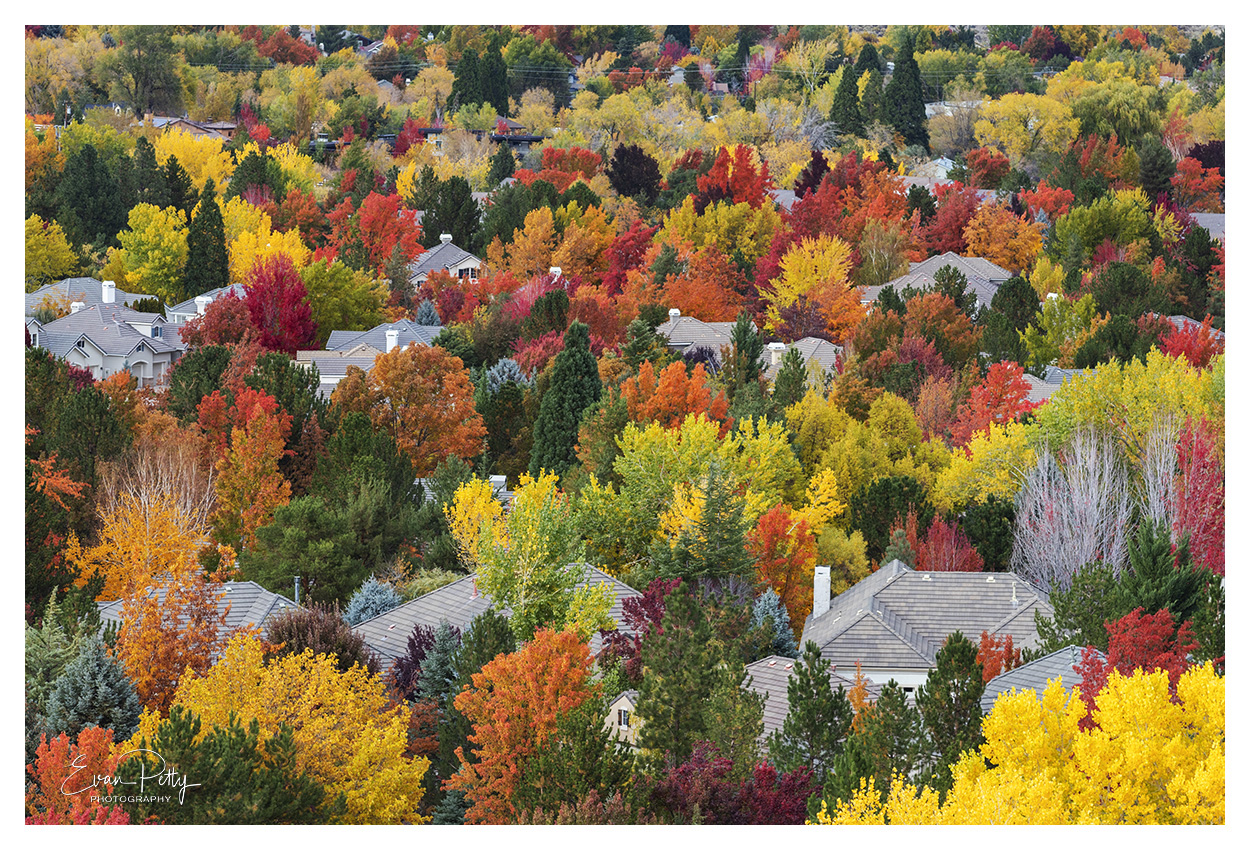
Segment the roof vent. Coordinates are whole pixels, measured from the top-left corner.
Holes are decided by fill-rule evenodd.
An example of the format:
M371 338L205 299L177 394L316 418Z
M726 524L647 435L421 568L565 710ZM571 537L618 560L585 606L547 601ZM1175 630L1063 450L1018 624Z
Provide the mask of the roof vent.
M793 668L793 663L789 663L785 665L784 669L789 670Z
M549 267L549 272L553 277L553 278L559 279L562 273L562 268L558 266Z
M71 314L75 314L85 308L85 303L80 301L75 301L71 303Z
M393 630L396 626L397 625L393 623L388 626L388 631Z
M774 660L770 660L767 666L769 667L773 667L778 663Z
M928 574L926 574L922 576L922 580L925 581L930 581L932 580L932 576Z
M452 239L452 235L444 233L440 235L440 240L441 244L446 245L451 243Z
M992 583L996 581L994 577L991 575L986 578L986 582L988 583Z
M1018 608L1019 604L1016 594L1016 586L1017 585L1013 584L1012 589L1011 608Z
M681 312L679 308L670 308L668 313L670 320L675 320L681 316Z

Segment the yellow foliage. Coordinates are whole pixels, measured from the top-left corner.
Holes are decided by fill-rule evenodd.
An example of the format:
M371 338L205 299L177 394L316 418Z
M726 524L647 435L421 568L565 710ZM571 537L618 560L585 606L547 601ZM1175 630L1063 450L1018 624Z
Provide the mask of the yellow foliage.
M471 567L477 566L482 527L495 524L503 515L502 504L495 498L489 481L475 478L458 486L451 505L443 508L452 535L462 562Z
M1066 105L1054 99L1037 95L1012 93L981 104L981 117L974 125L975 138L980 145L998 147L1007 157L1014 167L1036 150L1063 151L1076 137L1080 124Z
M932 494L933 505L945 514L972 503L984 504L991 495L1012 500L1035 461L1035 453L1030 444L1031 426L1011 421L1008 425L990 424L988 433L980 430L969 443L966 452L952 452L950 465L939 473Z
M694 528L703 512L706 502L706 493L700 486L683 481L674 485L672 498L668 507L659 517L659 535L669 540L676 540L681 534Z
M1044 301L1051 292L1061 295L1064 293L1063 283L1065 275L1061 265L1051 260L1047 255L1041 254L1038 258L1028 279L1037 294L1039 301Z
M935 793L927 787L921 790L897 776L883 805L877 789L865 785L831 815L823 803L817 824L1223 824L1225 819L1225 683L1209 664L1186 671L1178 683L1175 703L1169 693L1167 672L1136 672L1127 678L1115 671L1096 699L1093 729L1079 729L1087 708L1077 693L1066 694L1060 679L1051 680L1040 699L1034 691L1001 695L983 725L985 742L977 752L966 752L953 770L954 784L940 807Z
M790 248L780 262L781 276L770 281L774 291L765 294L767 327L773 331L782 325L781 312L802 297L818 303L831 333L840 338L862 318L863 312L856 290L849 285L852 247L838 238L822 234L815 239L806 238Z
M137 287L139 291L155 295L167 303L175 303L181 290L183 270L188 252L188 232L185 212L173 207L162 209L150 204L138 204L129 211L129 228L117 234L124 256L127 284Z
M267 213L238 196L231 198L222 204L219 192L219 203L221 207L225 242L229 245L244 233L271 232L273 223Z
M25 267L26 291L30 292L45 284L67 278L77 266L77 258L60 225L54 220L45 223L39 215L32 215L25 221Z
M202 677L183 677L172 702L200 715L203 736L215 726L225 726L232 711L245 725L254 718L259 722L261 743L274 735L283 722L293 729L297 769L306 771L324 785L329 796L344 793L347 806L344 822L361 824L420 823L427 821L419 812L423 776L430 763L426 758L407 759L404 755L408 741L406 719L401 708L390 703L382 680L356 665L346 672L338 671L336 658L306 650L298 655L286 655L264 664L264 645L253 636L237 636L230 641L222 658Z
M796 512L796 516L807 521L809 527L814 535L819 535L826 523L844 513L847 506L838 499L838 490L836 476L831 469L822 469L813 476L808 484L804 498L805 506Z
M782 501L794 501L797 497L801 468L790 445L784 425L780 422L769 422L762 417L757 419L748 417L720 444L719 453L734 480L745 488L744 521L753 525L761 515Z
M674 242L676 237L690 242L696 248L712 246L728 256L738 250L748 262L753 262L767 252L773 236L781 225L781 219L773 204L767 203L756 209L745 203L733 204L721 201L709 205L701 215L694 212L693 196L687 196L682 205L668 214L656 240Z
M312 260L312 253L302 239L297 227L284 232L263 229L255 231L243 231L228 247L231 280L237 282L246 280L249 272L257 262L281 254L288 256L297 270L307 265Z
M235 165L221 140L179 131L169 131L157 137L154 146L158 162L164 164L169 156L175 156L190 178L197 192L202 191L208 179L213 179L219 196L224 192L224 188L232 177Z

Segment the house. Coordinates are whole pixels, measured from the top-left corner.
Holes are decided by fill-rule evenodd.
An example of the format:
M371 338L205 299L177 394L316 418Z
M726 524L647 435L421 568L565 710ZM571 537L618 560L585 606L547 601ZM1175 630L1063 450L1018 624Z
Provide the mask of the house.
M181 325L199 316L203 315L209 304L218 299L232 294L241 299L246 296L246 290L244 284L236 283L228 286L210 290L173 306L166 308L165 314L169 323L173 325Z
M491 598L478 588L475 573L465 577L414 599L390 611L357 625L355 629L364 639L369 648L379 656L383 668L389 668L397 658L406 653L408 639L418 624L435 628L443 621L464 631L476 617L492 606ZM633 633L623 618L623 603L627 598L642 596L639 592L594 567L583 565L585 577L576 587L608 584L614 599L610 615L621 631ZM590 652L597 653L602 645L602 638L597 634L590 639ZM511 612L508 607L498 612L508 617Z
M473 280L478 278L482 265L481 259L453 244L451 234L440 234L440 244L419 255L416 262L409 266L409 284L415 289L424 282L433 271L446 271L454 277Z
M54 312L67 312L74 302L80 302L85 308L103 304L129 306L136 302L153 297L145 294L131 293L118 290L114 282L81 277L64 279L55 283L45 285L25 295L25 317L31 317L43 309L50 309Z
M72 365L90 370L96 381L125 370L135 375L141 388L161 382L186 348L172 333L167 340L164 334L165 318L157 314L140 313L122 306L100 304L85 308L75 301L71 314L45 325L32 318L26 325L33 345L41 347Z
M225 613L224 629L228 631L247 627L265 628L274 617L301 607L283 595L271 592L253 581L229 581L220 583L216 592L216 605L218 613ZM97 603L101 621L101 630L121 626L124 599ZM148 590L163 602L167 588L162 584Z
M349 366L355 366L368 373L373 367L377 356L398 347L406 347L411 344L426 346L431 344L441 330L441 326L420 325L410 320L405 319L395 322L382 324L365 331L336 330L331 332L324 350L298 350L294 361L305 368L316 367L320 376L319 395L327 399L341 380L345 377Z
M899 295L908 287L918 290L935 288L935 276L943 267L950 266L963 273L967 280L967 288L975 295L978 305L987 308L999 287L1013 276L1011 272L987 260L977 257L963 257L952 252L947 252L918 263L911 263L909 273L890 281L882 286L861 287L861 303L868 304L876 301L881 290L886 285L892 286Z
M999 696L1006 693L1033 691L1040 699L1051 679L1061 679L1067 691L1083 683L1083 678L1077 668L1082 658L1083 648L1073 645L1064 648L1002 673L987 683L981 699L981 709L984 714L989 714ZM1104 660L1106 655L1098 650L1091 650Z
M835 375L837 370L836 362L843 350L842 346L817 337L805 337L788 345L798 350L810 374L814 372L821 375ZM771 381L775 380L787 350L787 344L779 342L772 342L767 345L767 360L764 370L765 377Z
M774 655L746 665L747 678L742 686L764 697L763 730L760 740L765 743L773 732L781 729L789 713L788 684L796 663L795 659ZM835 665L831 667L829 675L831 689L843 688L848 692L855 686L854 667L839 671ZM879 698L881 686L869 680L866 684L869 699L874 701Z
M859 662L864 675L880 685L894 678L909 694L925 680L945 639L956 630L976 642L983 631L999 635L1011 634L1015 645L1021 648L1035 647L1039 641L1033 614L1054 615L1046 593L1012 573L960 572L917 572L895 559L831 600L828 566L815 568L813 613L805 622L800 646L812 640L820 647L822 655L844 672Z
M669 312L669 320L656 327L656 333L668 339L668 348L681 355L694 348L706 347L719 354L721 346L732 346L732 332L735 322L705 322L689 316L682 316L679 309L673 307Z
M1226 213L1191 213L1190 216L1196 225L1200 226L1207 230L1211 238L1225 243L1225 223Z
M144 119L144 123L166 132L173 130L187 133L197 136L203 136L228 142L232 139L237 129L237 124L230 122L202 122L192 121L185 117L169 116L158 116L148 113Z
M640 724L636 715L639 694L637 690L630 689L623 692L609 704L603 727L620 740L635 748L637 747Z

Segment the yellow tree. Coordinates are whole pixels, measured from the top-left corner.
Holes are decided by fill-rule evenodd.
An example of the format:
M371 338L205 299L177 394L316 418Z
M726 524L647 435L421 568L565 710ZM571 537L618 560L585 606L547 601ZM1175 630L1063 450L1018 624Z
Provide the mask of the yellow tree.
M1067 106L1052 98L1031 94L1011 94L985 102L981 108L981 117L974 126L976 141L983 146L992 146L1002 150L1014 168L1036 151L1062 152L1076 137L1080 124Z
M428 759L404 757L408 741L406 713L389 699L383 681L356 664L345 672L339 669L335 658L306 649L300 654L289 654L265 662L265 645L252 635L237 635L230 640L221 659L203 676L184 676L171 701L199 715L202 725L201 739L211 728L226 726L232 712L245 724L257 719L262 743L272 737L283 722L292 728L296 754L296 770L305 770L325 786L329 798L343 793L346 803L345 822L358 824L425 823L419 809ZM160 716L150 711L144 715L131 745L145 736L152 741Z
M865 315L856 288L850 284L852 248L840 239L822 234L815 239L805 238L790 249L780 262L781 275L770 281L771 290L763 294L766 307L766 325L769 330L778 330L786 321L785 314L789 308L798 307L801 299L817 309L831 335L836 339L843 340Z
M186 213L173 207L162 209L149 204L138 204L129 211L129 229L118 234L129 283L142 291L156 296L166 303L176 303L182 296L182 276L188 252Z
M1004 425L992 423L987 431L979 431L969 442L965 451L952 452L950 465L939 473L931 495L934 505L945 514L975 502L983 505L990 496L1012 500L1035 461L1035 453L1030 443L1031 426L1016 422L1011 422Z
M514 231L511 245L507 250L506 259L491 257L492 265L497 269L510 271L517 279L523 280L535 275L546 273L552 264L551 260L557 239L554 219L551 209L547 207L540 207L527 213L523 226Z
M966 226L963 236L967 243L966 256L984 258L1014 273L1024 275L1030 272L1042 248L1042 223L1030 222L1014 215L1008 208L998 204L986 204L981 207Z
M45 222L39 215L32 215L25 221L25 290L31 292L43 285L69 277L77 267L78 260L61 227L56 221Z
M227 186L236 166L222 140L181 132L166 132L156 137L154 144L158 161L163 163L173 155L191 179L193 185L197 191L202 191L208 179L212 179L217 187Z
M953 768L954 784L941 805L936 792L927 787L919 789L898 776L885 800L871 783L829 812L829 801L823 801L817 824L1224 824L1225 815L1225 683L1209 663L1182 673L1173 702L1166 671L1136 671L1128 678L1115 671L1096 699L1092 729L1079 728L1087 710L1078 692L1066 693L1060 679L1051 680L1041 697L1031 690L1000 696L983 724L985 743L976 751L967 751Z

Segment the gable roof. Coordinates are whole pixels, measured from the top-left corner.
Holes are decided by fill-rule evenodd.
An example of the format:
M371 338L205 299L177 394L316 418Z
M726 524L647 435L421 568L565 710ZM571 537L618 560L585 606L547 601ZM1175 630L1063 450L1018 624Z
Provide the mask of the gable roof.
M933 666L936 654L948 636L957 630L973 641L983 632L1012 635L1016 646L1031 647L1039 642L1033 612L1041 610L1046 617L1054 613L1044 592L1012 573L960 572L917 572L895 560L831 600L829 610L805 621L801 645L814 640L828 660L845 668L859 660L865 668L924 671Z
M836 370L836 359L843 350L842 346L817 337L805 337L787 345L787 349L792 348L797 349L805 364L810 365L814 362L828 373ZM777 374L780 370L780 360L775 365L769 357L763 374L770 380L775 379Z
M333 330L330 334L325 347L326 351L346 352L360 345L367 345L379 352L385 352L387 348L386 332L390 330L398 331L398 346L402 348L413 342L419 345L432 345L434 338L442 331L442 326L433 326L421 325L409 319L402 319L395 322L381 324L364 331Z
M982 304L988 306L1000 285L1012 276L1008 270L980 257L964 257L952 252L947 252L916 263L911 263L909 272L880 286L866 287L861 288L861 300L875 302L884 286L890 285L900 294L909 286L915 289L932 289L936 286L935 276L943 267L951 266L963 273L967 280L968 287Z
M670 313L670 318L656 327L656 333L667 338L670 347L683 349L698 346L706 346L718 352L722 345L732 345L732 332L735 322L704 322L693 317L678 315L674 317Z
M788 684L797 660L783 656L773 655L746 665L747 679L742 686L764 696L763 732L760 740L766 740L775 731L781 729L789 712ZM853 666L849 676L835 669L829 671L831 690L841 686L848 692L855 686ZM873 700L879 699L881 686L870 681L865 682L869 697Z
M67 303L78 301L89 307L103 303L103 282L92 277L69 278L43 286L30 293L25 293L25 316L31 316L45 298L63 300ZM123 306L152 296L144 294L130 293L115 288L113 303L106 306Z
M356 626L355 630L363 636L366 643L380 658L383 668L389 668L397 658L407 652L407 641L417 624L436 628L443 620L463 633L474 619L492 605L492 599L477 587L476 574L470 574ZM609 613L619 629L631 633L623 618L623 602L630 597L641 596L640 592L589 565L583 565L585 578L577 584L577 588L606 584L610 587L614 602ZM603 641L597 633L590 641L591 654L597 653ZM511 609L505 608L498 613L510 617Z
M140 313L117 305L97 305L83 309L43 326L40 331L39 345L58 357L64 358L80 339L89 339L104 355L127 356L144 343L155 354L176 352L182 350L182 346L169 343L162 337L150 337L133 327L129 322L144 324L165 324L164 317L157 314Z
M271 592L253 581L232 581L221 583L216 594L217 613L226 612L225 630L252 626L264 628L270 619L277 615L300 607L283 595ZM111 625L121 626L124 599L98 603L103 629ZM147 590L163 602L167 589L166 585L158 585Z
M1225 223L1226 213L1191 213L1190 215L1195 224L1202 227L1208 231L1211 238L1224 242L1226 226Z
M482 262L476 256L450 242L442 242L419 255L416 262L409 266L410 281L422 275L427 275L433 271L444 270L456 267L468 260Z
M1071 645L1000 674L987 683L981 699L982 713L989 714L999 696L1005 693L1020 692L1031 689L1040 698L1050 681L1054 679L1061 679L1066 690L1083 683L1083 678L1076 668L1082 657L1082 647ZM1105 654L1096 649L1092 649L1099 657L1105 659Z
M207 297L214 300L227 294L232 293L242 300L246 294L246 289L243 283L235 283L227 286L213 289L174 305L166 308L166 315L177 314L197 314L196 297Z

